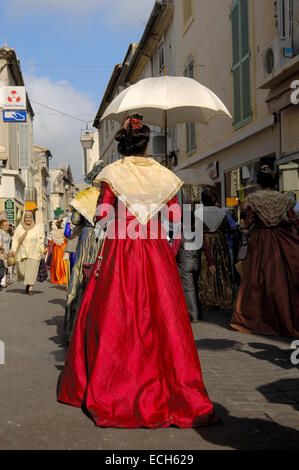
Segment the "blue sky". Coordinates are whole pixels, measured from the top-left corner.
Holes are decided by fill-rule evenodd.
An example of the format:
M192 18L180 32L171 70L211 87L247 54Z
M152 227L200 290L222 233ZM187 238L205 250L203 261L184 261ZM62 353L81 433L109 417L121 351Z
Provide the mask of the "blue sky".
M100 102L115 64L122 62L130 42L139 42L155 0L117 0L113 1L101 0L10 0L8 3L0 1L0 47L6 43L15 50L20 60L27 90L31 99L79 117L84 120L92 120ZM52 167L66 161L70 162L74 178L82 180L81 159L80 130L86 126L82 123L59 115L32 103L36 115L34 122L34 138L36 144L50 148L54 157Z

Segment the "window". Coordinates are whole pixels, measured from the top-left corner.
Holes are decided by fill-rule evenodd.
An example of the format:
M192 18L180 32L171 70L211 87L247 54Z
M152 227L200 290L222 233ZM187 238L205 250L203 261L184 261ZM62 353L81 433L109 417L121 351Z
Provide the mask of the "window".
M233 62L232 66L234 101L234 120L233 125L235 129L239 128L251 121L252 117L251 89L250 70L250 56L249 33L249 17L248 0L234 0L231 9L232 35L232 44Z
M159 70L159 74L162 75L164 74L165 59L164 48L164 43L162 42L159 47L158 52Z
M193 153L196 149L196 127L195 123L187 123L186 126L186 153L189 154ZM184 75L185 77L194 78L194 57L195 56L191 55L187 58L184 69Z
M182 0L183 10L183 28L185 33L187 29L188 29L193 20L194 16L194 3L193 5L194 0Z

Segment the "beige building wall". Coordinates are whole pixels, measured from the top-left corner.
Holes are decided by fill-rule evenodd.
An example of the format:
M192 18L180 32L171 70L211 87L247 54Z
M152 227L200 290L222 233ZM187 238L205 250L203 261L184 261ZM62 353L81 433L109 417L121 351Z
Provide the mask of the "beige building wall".
M90 172L95 162L100 159L99 140L99 131L95 131L90 133L94 141L93 147L91 149L87 149L86 152L86 156L87 160L86 164L87 172L88 174ZM84 171L84 160L83 162L83 173ZM83 160L84 158L84 151L83 153Z
M51 156L49 149L42 147L38 146L34 146L34 162L33 166L34 170L34 186L36 190L37 200L36 223L40 225L46 233L48 229L49 211L49 197L47 188L48 186L48 180L50 176L49 169L49 159Z
M19 123L3 122L2 111L0 117L0 162L2 170L2 176L0 179L0 193L4 200L9 198L14 200L15 206L15 225L19 222L23 214L26 196L26 190L34 190L34 178L32 169L19 171L19 131L20 127ZM5 86L24 86L24 83L20 66L14 50L7 46L3 46L0 50L0 87ZM33 160L33 112L27 96L27 123L30 133L30 141L29 158L32 165Z
M195 79L212 90L224 103L232 115L234 110L233 91L233 79L231 71L232 63L232 39L230 13L232 0L211 0L207 2L203 0L194 0L194 19L185 33L182 18L182 0L174 0L175 7L174 12L174 17L176 36L175 48L178 74L183 76L185 62L190 54L194 54L195 64ZM249 128L269 117L269 113L265 101L268 94L266 90L257 90L257 84L261 82L263 77L261 51L275 38L275 29L273 3L266 0L249 0L250 14L251 77L253 120L245 127ZM231 120L224 118L216 118L207 127L197 124L197 153L204 151L223 141L231 138L245 129L234 131ZM180 144L185 140L184 125L179 130ZM184 144L180 161L186 160L185 150Z

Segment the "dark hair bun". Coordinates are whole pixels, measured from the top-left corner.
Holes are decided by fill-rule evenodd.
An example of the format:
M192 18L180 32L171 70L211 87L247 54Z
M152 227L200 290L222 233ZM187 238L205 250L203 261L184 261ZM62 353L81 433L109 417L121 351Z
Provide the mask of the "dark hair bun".
M141 127L134 129L130 128L128 129L122 128L116 133L115 138L116 141L119 142L118 147L118 152L125 156L138 155L142 155L145 151L149 141L150 135L150 129L147 125L142 125Z
M258 174L257 179L257 184L261 186L263 188L269 188L274 189L276 184L275 180L271 174L267 172L263 171L262 171Z

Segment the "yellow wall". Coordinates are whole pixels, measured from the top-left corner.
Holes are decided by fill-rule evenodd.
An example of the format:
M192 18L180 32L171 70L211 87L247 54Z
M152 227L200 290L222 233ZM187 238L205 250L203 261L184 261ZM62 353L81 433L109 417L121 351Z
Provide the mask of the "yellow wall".
M194 5L194 20L184 35L182 33L182 0L174 0L175 6L174 18L176 35L175 52L176 50L177 69L183 74L185 62L191 51L195 56L195 79L212 90L224 103L232 115L234 110L233 101L233 85L231 69L232 65L232 45L230 11L232 0L195 0ZM265 101L268 94L268 90L257 90L258 85L263 79L262 59L261 52L275 37L274 11L273 2L268 0L249 0L250 14L251 79L253 119L250 123L238 130L234 130L230 119L220 118L213 120L207 127L197 124L197 149L193 156L212 148L217 145L228 140L245 129L255 125L270 116ZM179 164L187 160L193 155L186 156L185 152L186 146L185 125L178 125Z

